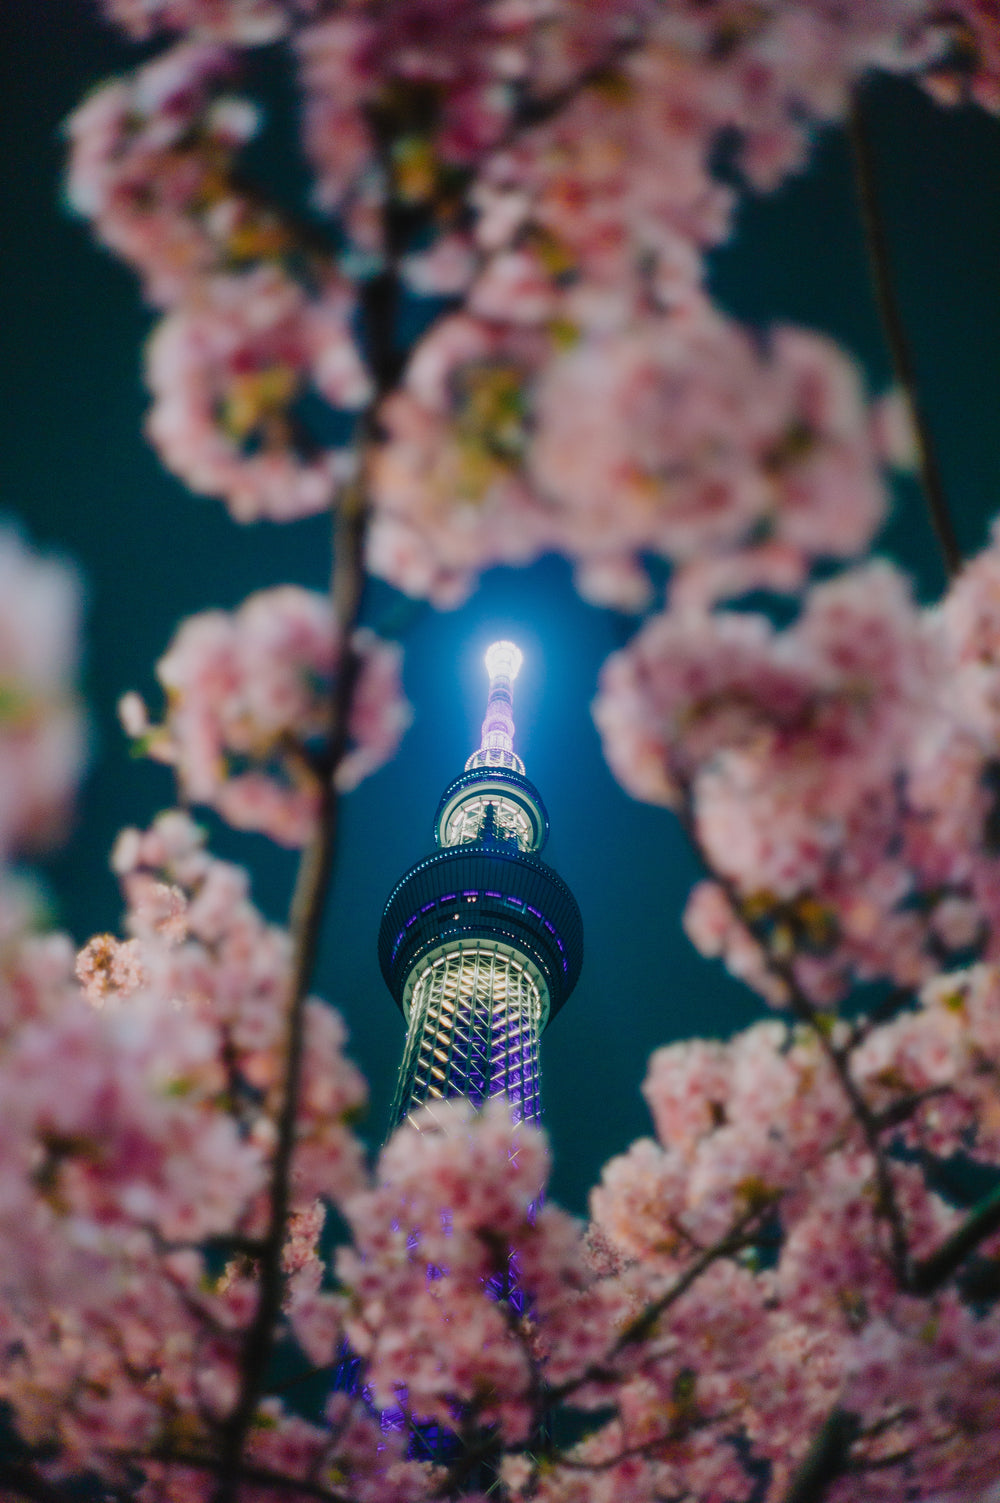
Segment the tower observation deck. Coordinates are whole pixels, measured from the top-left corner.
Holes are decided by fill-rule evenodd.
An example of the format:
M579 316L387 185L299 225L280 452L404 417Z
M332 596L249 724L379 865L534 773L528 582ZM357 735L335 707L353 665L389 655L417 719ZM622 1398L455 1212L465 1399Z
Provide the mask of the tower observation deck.
M562 879L538 856L548 837L548 818L542 801L513 748L512 685L521 664L521 652L510 642L496 642L485 655L490 687L480 746L442 793L434 821L435 850L405 873L387 899L377 945L383 975L407 1022L407 1036L392 1114L393 1127L426 1102L460 1096L480 1106L494 1096L507 1097L515 1123L540 1116L539 1040L542 1030L571 994L579 975L583 949L582 923L576 900Z

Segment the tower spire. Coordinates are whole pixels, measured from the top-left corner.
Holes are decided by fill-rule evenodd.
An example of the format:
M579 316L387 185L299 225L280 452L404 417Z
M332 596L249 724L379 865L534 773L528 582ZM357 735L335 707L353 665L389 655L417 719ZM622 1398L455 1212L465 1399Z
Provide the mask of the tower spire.
M482 767L504 766L524 774L524 765L513 749L514 728L512 686L522 664L522 654L515 644L502 640L492 644L484 656L489 679L489 690L485 716L482 726L480 748L466 761L466 770Z

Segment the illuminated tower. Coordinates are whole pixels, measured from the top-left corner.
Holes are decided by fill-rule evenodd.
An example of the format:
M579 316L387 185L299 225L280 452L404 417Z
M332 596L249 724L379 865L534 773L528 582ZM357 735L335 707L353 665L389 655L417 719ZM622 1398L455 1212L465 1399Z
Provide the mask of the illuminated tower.
M433 824L436 850L412 867L390 893L379 931L379 959L383 975L404 1016L408 1031L392 1115L393 1127L416 1108L435 1099L463 1096L479 1106L494 1096L508 1097L514 1122L540 1115L538 1047L542 1030L567 999L577 980L582 960L582 925L577 903L561 878L538 857L548 835L548 819L542 800L513 749L512 683L522 662L519 650L510 642L496 642L485 655L490 687L480 746L442 795Z

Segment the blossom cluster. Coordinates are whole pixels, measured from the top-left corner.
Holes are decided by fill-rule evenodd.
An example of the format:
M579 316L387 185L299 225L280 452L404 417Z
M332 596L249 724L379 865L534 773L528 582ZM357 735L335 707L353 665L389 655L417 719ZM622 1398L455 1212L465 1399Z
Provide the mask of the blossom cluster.
M370 1503L433 1494L440 1473L404 1458L403 1441L441 1425L500 1464L506 1496L593 1503L674 1495L749 1497L764 1464L775 1500L834 1403L862 1416L838 1498L967 1497L997 1474L996 1313L969 1309L951 1288L918 1295L914 1274L949 1238L961 1218L914 1164L918 1154L946 1166L960 1144L986 1165L1000 1164L1000 1130L991 1107L1000 1073L1000 978L992 966L942 978L901 1018L835 1038L875 1128L866 1134L820 1034L773 1021L721 1043L677 1044L654 1055L645 1089L657 1133L611 1163L593 1196L591 1233L544 1200L548 1156L537 1128L512 1125L501 1101L477 1116L466 1103L442 1103L394 1136L368 1178L344 1117L358 1104L360 1085L327 1028L302 1117L326 1128L320 1154L305 1130L285 1255L286 1317L305 1358L337 1375L348 1338L356 1374L353 1392L334 1391L322 1425L288 1414L275 1397L263 1401L246 1460L265 1475L239 1496L265 1500L268 1468L292 1497L297 1478ZM0 1061L12 1122L4 1150L4 1393L25 1439L59 1453L58 1476L94 1468L111 1483L137 1468L170 1499L211 1497L205 1445L235 1391L240 1332L253 1311L251 1267L245 1254L211 1277L201 1239L252 1239L269 1139L259 1115L274 1057L259 998L287 955L241 894L238 874L208 856L186 816L170 814L145 833L127 832L117 851L144 973L98 1009L73 992L67 949L23 949L19 974L4 973L9 1034ZM576 1409L584 1438L540 1461L537 1426L564 1404ZM338 1207L355 1239L336 1254L337 1288L324 1286L321 1201ZM44 1090L65 1051L75 1060L75 1092ZM257 977L257 999L236 982L234 950ZM908 1269L895 1265L891 1216L903 1231Z
M901 576L887 564L866 565L809 590L798 620L781 632L755 613L673 609L651 619L630 645L606 663L595 713L611 766L632 794L681 809L714 876L694 890L687 911L687 931L703 953L718 956L773 1003L788 1003L795 991L822 1007L838 1002L856 981L888 978L908 989L962 959L1000 954L994 770L1000 743L1000 695L995 630L1000 554L995 540L963 572L940 607L922 612L910 601Z
M425 338L412 360L402 386L381 408L387 437L372 466L377 504L370 543L372 567L414 593L452 602L492 562L518 563L553 550L575 561L581 590L605 604L642 605L650 590L640 559L655 554L677 565L673 594L684 602L741 594L761 585L792 593L817 557L851 557L865 549L883 519L886 505L879 423L865 401L852 365L830 342L800 329L779 328L763 343L698 299L681 312L639 318L627 327L588 333L562 348L545 329L544 308L507 329L468 314L455 314Z
M213 610L185 620L156 671L167 696L164 724L152 727L138 695L126 695L121 708L127 731L140 738L146 753L175 767L180 790L190 801L211 805L236 828L260 831L287 845L304 845L315 828L323 779L333 776L339 789L350 789L393 754L410 717L399 683L400 650L366 631L356 632L350 647L358 663L347 728L351 744L334 770L316 759L331 719L332 684L347 668L348 655L338 637L328 598L290 585L252 595L234 614Z
M69 202L92 221L99 238L137 270L149 300L168 310L148 346L148 379L154 398L148 430L165 463L196 491L224 497L239 520L295 518L325 509L351 473L350 454L320 443L307 416L310 402L318 408L320 429L334 408L349 412L366 402L371 385L350 329L353 302L330 257L302 251L280 209L243 185L238 170L239 151L259 130L258 110L250 100L232 91L236 58L216 41L184 41L131 76L101 86L75 113L68 124L71 145Z
M634 1358L639 1369L633 1432L612 1421L622 1458L617 1487L637 1497L663 1495L662 1466L671 1449L648 1444L652 1415L677 1426L678 1397L683 1395L687 1428L703 1430L718 1416L720 1435L733 1436L736 1415L753 1454L770 1462L770 1497L780 1498L799 1457L792 1435L817 1432L835 1404L862 1414L849 1472L830 1492L839 1499L903 1496L969 1498L996 1476L997 1456L991 1439L970 1440L980 1423L995 1424L996 1385L982 1382L999 1334L995 1311L974 1313L950 1290L918 1298L893 1262L891 1220L897 1218L913 1269L946 1241L960 1217L914 1165L917 1154L947 1163L981 1110L968 1094L996 1090L997 975L992 966L945 979L928 990L917 1009L889 1025L870 1027L857 1049L843 1032L833 1037L849 1059L853 1086L872 1113L873 1130L864 1133L819 1034L763 1023L723 1045L693 1041L655 1054L644 1089L658 1133L609 1165L592 1201L597 1222L634 1262L628 1274L654 1299L658 1287L681 1291ZM708 1275L685 1290L682 1274L704 1248L727 1248ZM984 1162L997 1164L997 1139L988 1127L978 1150ZM967 1442L958 1442L950 1425L960 1413L970 1421ZM688 1485L695 1496L717 1496L707 1475ZM634 1438L649 1448L641 1466L628 1443ZM589 1498L615 1497L614 1485L580 1494ZM729 1482L723 1496L747 1495L748 1477L740 1491ZM574 1496L556 1485L552 1498Z
M940 97L997 107L998 41L989 6L970 0L945 12L923 0L832 7L824 0L756 5L618 0L603 5L413 0L335 8L247 0L106 0L107 16L136 38L168 33L180 39L131 75L100 88L71 119L70 199L169 312L149 345L150 435L167 465L196 490L222 497L238 519L292 519L328 507L355 478L357 456L331 438L331 416L376 403L379 420L367 433L371 568L406 591L447 605L462 597L483 568L561 550L573 560L585 595L632 610L646 599L645 554L696 567L682 588L702 595L799 588L814 558L862 552L883 516L882 460L869 412L844 356L803 331L777 330L762 344L704 304L703 253L729 235L738 194L716 169L728 150L735 180L768 191L805 163L813 127L844 117L852 93L874 68L917 75ZM336 225L330 239L247 184L240 151L261 127L260 111L236 87L245 52L280 39L302 89L304 146L315 173L314 202ZM392 353L377 348L372 301L388 266L417 293L464 300L465 310L417 341L402 388L392 391ZM626 452L597 413L636 417L641 442Z
M172 811L146 831L124 831L113 857L124 887L128 941L99 935L76 958L65 936L9 935L0 968L0 1083L6 1122L0 1165L0 1350L0 1393L24 1442L54 1458L52 1477L95 1472L119 1488L139 1469L170 1498L208 1498L215 1482L202 1462L238 1390L243 1339L255 1308L254 1251L267 1220L266 1188L283 1085L284 1007L291 958L287 934L265 923L248 898L246 873L207 855L202 835L186 815ZM318 1203L344 1204L365 1185L361 1147L349 1124L365 1101L364 1084L343 1053L344 1029L333 1010L315 1000L307 1005L303 1075L292 1164L292 1219L285 1261L293 1270L293 1322L333 1329L333 1347L344 1338L329 1298L296 1286L314 1253ZM251 1447L255 1465L304 1474L323 1468L352 1477L359 1500L416 1497L423 1471L409 1467L362 1403L331 1400L328 1427L308 1426L270 1401ZM179 1460L156 1462L176 1447Z

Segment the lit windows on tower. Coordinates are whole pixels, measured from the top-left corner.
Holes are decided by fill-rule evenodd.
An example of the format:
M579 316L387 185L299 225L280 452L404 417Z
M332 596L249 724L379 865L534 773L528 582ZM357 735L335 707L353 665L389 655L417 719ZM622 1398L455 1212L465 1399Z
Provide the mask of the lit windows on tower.
M434 823L435 851L411 869L395 887L384 910L378 941L382 972L406 1019L408 1032L393 1110L393 1126L426 1102L459 1096L480 1106L493 1097L506 1097L515 1122L540 1116L539 1037L549 1018L561 1007L576 983L582 960L582 925L576 901L559 876L537 856L549 833L544 805L514 750L512 687L523 658L514 643L494 642L485 656L490 685L480 746L441 797Z

